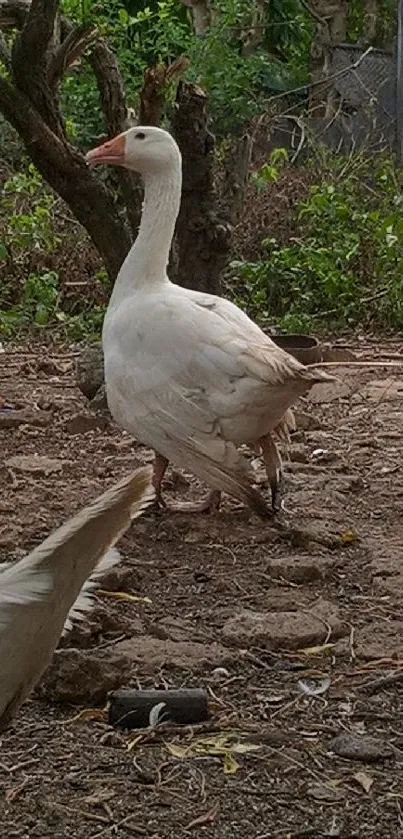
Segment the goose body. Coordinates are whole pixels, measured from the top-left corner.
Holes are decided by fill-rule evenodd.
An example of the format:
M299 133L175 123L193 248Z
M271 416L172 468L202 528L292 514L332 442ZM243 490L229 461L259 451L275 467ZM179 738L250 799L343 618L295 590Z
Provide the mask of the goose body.
M180 287L170 282L166 270L180 200L181 184L181 159L178 147L172 137L162 129L137 127L87 154L87 161L93 164L103 162L117 163L141 172L145 183L145 198L139 234L119 273L105 318L102 337L108 405L116 422L165 459L192 472L217 491L223 490L249 504L261 515L267 515L266 504L252 485L253 478L248 462L237 448L242 442L262 448L272 487L278 482L280 461L272 433L285 438L294 421L289 407L316 382L332 379L326 373L305 367L274 344L246 314L226 299Z
M16 563L0 564L0 731L4 729L39 679L48 663L62 635L70 629L73 622L82 618L92 605L92 593L100 576L121 558L113 545L154 496L151 480L153 471L145 466L110 489L62 526L29 554Z

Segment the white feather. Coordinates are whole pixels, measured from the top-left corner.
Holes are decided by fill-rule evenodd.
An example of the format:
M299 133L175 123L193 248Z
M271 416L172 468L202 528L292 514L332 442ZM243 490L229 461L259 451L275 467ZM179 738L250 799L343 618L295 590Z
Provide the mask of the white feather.
M75 602L71 608L63 628L62 638L72 629L74 623L83 620L94 605L94 592L99 583L100 578L111 568L120 562L122 557L117 549L112 548L102 557L95 570L84 584Z

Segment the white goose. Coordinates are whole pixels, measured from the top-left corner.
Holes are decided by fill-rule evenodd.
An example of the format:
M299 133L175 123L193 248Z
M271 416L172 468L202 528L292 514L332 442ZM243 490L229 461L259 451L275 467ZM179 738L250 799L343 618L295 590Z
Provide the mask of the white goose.
M271 489L273 510L277 508L281 463L274 437L287 438L294 421L289 407L315 383L334 379L324 372L305 367L279 348L236 306L226 299L176 286L167 277L167 264L181 197L181 154L171 134L159 128L137 126L87 153L86 160L91 165L106 163L120 165L141 173L145 188L143 211L138 236L117 277L104 322L102 337L108 405L116 422L156 452L154 482L158 500L162 503L161 482L170 459L180 468L190 470L214 490L202 504L179 504L175 509L198 510L218 508L221 490L247 503L262 517L272 515L262 497L253 487L253 473L237 446L246 442L262 452Z

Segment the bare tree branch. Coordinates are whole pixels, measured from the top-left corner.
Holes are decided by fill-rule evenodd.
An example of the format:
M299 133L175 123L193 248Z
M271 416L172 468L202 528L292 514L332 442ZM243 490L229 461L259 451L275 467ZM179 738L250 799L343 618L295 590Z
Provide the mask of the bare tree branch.
M179 0L182 4L191 9L193 18L193 22L195 34L198 38L204 36L211 23L211 9L210 11L208 0Z
M149 68L145 71L143 85L139 94L140 100L140 106L139 123L145 125L158 125L160 119L166 96L166 89L168 84L180 79L180 77L185 71L189 65L189 59L183 55L177 59L168 66L162 64L155 67Z
M127 110L123 83L118 62L115 55L109 48L105 40L100 37L90 51L88 58L96 79L107 129L109 136L113 136L122 132L129 127L127 120ZM119 182L132 233L136 234L140 222L142 190L140 179L137 175L122 167L117 168L116 177Z
M53 55L48 74L49 83L51 87L56 88L66 70L74 64L81 56L87 47L91 45L98 36L97 28L95 26L82 24L82 25L71 29Z

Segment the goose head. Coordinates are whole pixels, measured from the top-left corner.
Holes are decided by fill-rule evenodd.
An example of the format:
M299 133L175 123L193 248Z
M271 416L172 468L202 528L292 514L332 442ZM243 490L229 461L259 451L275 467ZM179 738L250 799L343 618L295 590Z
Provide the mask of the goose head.
M180 166L181 157L178 146L172 136L165 130L149 126L136 126L88 152L85 159L89 165L108 164L120 165L140 173L140 174L159 173L167 169Z

